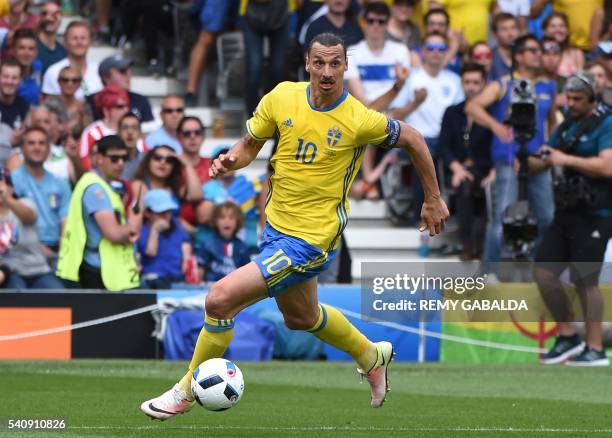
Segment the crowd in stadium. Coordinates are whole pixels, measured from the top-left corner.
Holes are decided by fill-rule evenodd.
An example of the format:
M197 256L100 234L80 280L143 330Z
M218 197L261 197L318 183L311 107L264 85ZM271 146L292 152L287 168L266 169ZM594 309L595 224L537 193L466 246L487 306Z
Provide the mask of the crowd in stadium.
M516 142L506 121L512 77L528 78L535 86L537 97L536 135L528 144L529 153L537 152L564 117L566 101L562 90L568 78L580 71L589 71L596 83L596 98L605 112L612 104L612 2L599 0L484 0L467 2L462 0L274 0L270 2L215 0L198 0L189 2L96 0L89 2L18 0L0 0L0 38L2 45L0 76L0 284L5 288L62 288L68 285L111 289L103 265L133 277L120 285L165 288L176 282L214 281L249 261L256 249L261 222L260 200L265 174L255 181L236 173L211 181L208 172L212 159L228 150L220 146L209 158L199 155L206 135L204 123L188 109L198 105L200 82L214 56L216 38L225 32L241 30L245 47L244 106L248 115L254 111L262 95L283 80L307 77L291 60L300 59L314 36L323 32L337 33L349 44L346 88L367 106L409 123L424 135L459 224L461 241L456 249L462 260L481 258L491 265L502 258L501 219L504 209L517 198ZM197 32L185 62L187 80L184 95L167 95L160 104L161 127L143 133L143 125L155 120L149 97L130 91L134 61L118 54L96 62L87 55L92 44L113 45L123 49L144 40L145 70L152 76L174 73L160 55L158 40L162 32L175 32L169 9L180 8L192 16ZM369 146L351 195L354 199L389 200L396 191L387 188L408 183L406 179L392 181L390 168L413 169L402 152ZM552 221L554 206L549 172L530 176L529 195L541 232ZM423 195L416 175L410 175L409 209L400 214L417 226ZM65 260L77 260L76 273L62 265L62 246L69 247L80 240L80 255L65 249ZM70 20L58 37L64 16L84 8L95 12L88 18ZM487 195L495 186L496 202L487 227ZM135 261L123 263L112 245L120 245ZM79 180L97 175L86 190L79 190ZM111 242L111 249L100 249L103 241Z

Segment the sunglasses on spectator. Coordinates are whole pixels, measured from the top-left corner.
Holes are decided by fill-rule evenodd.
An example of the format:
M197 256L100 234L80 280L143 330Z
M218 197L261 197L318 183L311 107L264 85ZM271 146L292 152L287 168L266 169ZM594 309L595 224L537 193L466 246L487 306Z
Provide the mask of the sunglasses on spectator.
M198 136L202 136L203 134L203 129L196 129L194 130L184 130L180 132L181 136L185 137Z
M372 25L377 24L381 25L385 25L386 24L388 20L385 18L374 18L366 17L365 20L367 24Z
M40 14L40 15L44 17L45 16L58 16L58 18L61 14L61 12L59 11L48 11L42 10Z
M477 52L474 52L472 56L475 59L490 59L493 57L493 53L490 51L481 51Z
M107 158L114 164L118 163L120 161L126 162L128 159L128 154L117 154L115 155L106 155Z
M535 54L537 54L542 52L542 49L539 47L525 47L520 51L523 52L529 52Z
M436 51L443 52L447 50L447 45L443 43L437 44L431 43L427 43L425 46L426 50L431 51Z
M170 164L174 164L176 162L176 158L175 157L171 155L167 155L159 154L156 153L152 155L152 160L158 162L162 162Z
M543 52L546 53L561 53L561 47L555 44L544 44L543 47Z
M61 77L60 76L59 81L65 83L79 84L82 80L82 78L78 77Z
M177 108L162 108L162 113L167 114L174 113L174 112L178 113L182 113L184 112L184 108L183 107L179 107Z

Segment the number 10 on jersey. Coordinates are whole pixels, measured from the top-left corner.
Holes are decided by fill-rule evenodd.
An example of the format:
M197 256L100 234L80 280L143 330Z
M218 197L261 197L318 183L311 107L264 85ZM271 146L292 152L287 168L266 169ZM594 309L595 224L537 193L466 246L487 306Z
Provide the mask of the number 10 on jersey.
M315 143L309 142L304 143L304 139L300 138L298 140L298 146L295 158L298 161L300 161L305 164L312 164L315 159L317 151L317 147Z

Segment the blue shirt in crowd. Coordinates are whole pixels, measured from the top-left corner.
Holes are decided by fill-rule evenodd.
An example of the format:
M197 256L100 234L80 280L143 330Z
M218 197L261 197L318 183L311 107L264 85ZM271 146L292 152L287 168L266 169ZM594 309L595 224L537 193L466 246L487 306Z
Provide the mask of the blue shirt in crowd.
M38 59L41 63L41 71L43 75L50 66L55 63L67 57L67 52L65 48L61 43L57 42L55 47L52 51L39 40L37 41L38 51Z
M182 247L182 243L191 243L190 237L184 229L178 220L172 219L172 224L169 230L159 234L158 251L155 257L146 256L146 249L151 229L150 223L145 224L142 229L140 238L137 244L137 248L141 256L142 274L156 273L161 277L167 277L182 280L184 276L182 269L183 256Z
M42 65L41 60L36 59L32 66L32 74L23 78L17 89L17 94L27 100L32 105L38 105L40 97L41 91Z
M100 184L94 183L85 189L82 201L83 215L87 236L87 238L84 255L84 261L91 266L99 269L101 266L99 251L99 245L103 236L101 230L94 217L94 214L101 211L114 211L109 196Z
M245 265L250 262L249 252L246 246L240 239L234 238L229 242L215 232L203 245L200 256L200 263L205 269L204 281L215 281L219 280L240 267Z
M536 96L536 133L533 139L527 143L527 148L530 153L534 153L547 141L547 125L549 114L554 103L556 92L556 82L552 80L539 79L534 83L534 88ZM491 146L492 159L493 163L503 161L510 165L513 161L519 148L518 142L514 141L507 143L503 142L494 134ZM502 88L505 92L503 96L499 101L492 105L490 111L493 117L498 121L503 123L506 119L509 111L512 83L510 76L507 76L499 81Z
M67 181L54 175L45 169L41 180L34 179L24 164L11 173L11 180L13 184L15 193L20 197L26 197L34 201L38 212L38 216L36 225L40 240L43 244L54 247L59 245L61 228L60 224L67 216L70 203L71 191L70 187Z

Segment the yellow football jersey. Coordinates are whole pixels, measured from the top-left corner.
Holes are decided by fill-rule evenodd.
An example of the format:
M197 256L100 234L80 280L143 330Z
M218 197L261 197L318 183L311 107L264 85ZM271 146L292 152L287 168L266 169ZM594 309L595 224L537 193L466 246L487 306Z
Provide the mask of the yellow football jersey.
M348 221L349 208L348 191L360 167L366 144L373 144L388 147L394 146L399 136L399 123L376 111L368 109L345 90L342 96L333 105L318 109L311 104L309 83L283 82L262 98L252 118L247 121L247 130L254 139L269 139L277 129L281 136L276 152L270 161L275 171L270 180L270 192L266 207L267 220L277 231L300 238L326 252L337 247L340 236Z

